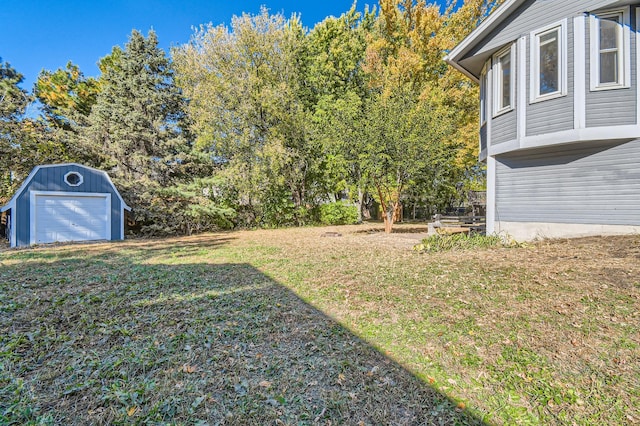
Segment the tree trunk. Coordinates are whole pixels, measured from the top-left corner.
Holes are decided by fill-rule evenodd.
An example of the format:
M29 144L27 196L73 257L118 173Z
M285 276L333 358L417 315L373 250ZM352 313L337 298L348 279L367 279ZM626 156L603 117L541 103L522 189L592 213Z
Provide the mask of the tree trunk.
M360 186L358 186L358 196L357 217L357 223L360 223L359 224L363 222L363 213L364 196L364 192Z
M394 210L393 205L389 205L391 206L388 206L385 212L384 220L385 228L385 233L389 234L392 233L392 229L394 221Z

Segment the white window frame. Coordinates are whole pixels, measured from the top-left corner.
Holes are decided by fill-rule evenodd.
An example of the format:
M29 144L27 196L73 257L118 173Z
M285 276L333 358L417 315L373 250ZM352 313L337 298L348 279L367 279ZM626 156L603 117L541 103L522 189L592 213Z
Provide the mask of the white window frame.
M530 38L531 42L530 55L530 103L539 102L560 97L567 95L567 71L568 67L567 44L567 19L563 20L531 32ZM546 94L540 94L540 60L539 56L540 48L540 38L553 31L558 31L558 83L559 87L557 91Z
M480 77L480 126L485 125L488 119L489 112L488 95L490 87L489 86L489 70L491 62L490 59L484 66L481 72Z
M590 90L595 91L628 88L631 86L630 17L629 7L618 9L590 15L589 23L590 29ZM610 16L620 16L621 27L618 32L618 45L620 50L618 57L618 71L619 69L618 81L614 83L600 83L600 18L612 17Z
M516 71L516 45L513 43L494 54L493 59L493 90L492 94L493 102L493 117L495 117L513 110L515 101ZM503 96L502 92L503 86L502 78L503 76L500 58L504 57L508 53L510 56L511 70L509 78L510 78L510 92L509 96L510 100L509 105L501 105Z

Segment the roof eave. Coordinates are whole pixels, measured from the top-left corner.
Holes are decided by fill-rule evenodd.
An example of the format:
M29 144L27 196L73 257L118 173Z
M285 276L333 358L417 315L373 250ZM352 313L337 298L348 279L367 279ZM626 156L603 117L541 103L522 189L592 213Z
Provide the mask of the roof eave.
M449 63L469 77L473 75L472 79L477 82L479 77L469 73L469 71L455 65L475 44L479 40L485 36L499 24L504 16L510 13L522 4L526 0L506 0L496 11L492 13L483 21L463 40L450 52L445 59Z
M16 206L15 205L16 200L24 190L40 168L42 166L36 166L29 174L26 179L25 179L9 201L6 205L2 207L2 212L12 208Z
M27 177L6 205L0 208L0 212L3 212L15 206L15 201L28 185L28 184L38 171L43 168L57 167L70 166L74 166L95 171L102 174L106 178L121 202L124 209L128 211L132 211L132 207L128 206L115 186L106 171L77 163L61 163L59 164L49 164L36 166Z
M448 54L444 59L447 63L462 73L473 81L477 83L479 83L479 78L471 72L465 68L460 65L459 63L452 60Z

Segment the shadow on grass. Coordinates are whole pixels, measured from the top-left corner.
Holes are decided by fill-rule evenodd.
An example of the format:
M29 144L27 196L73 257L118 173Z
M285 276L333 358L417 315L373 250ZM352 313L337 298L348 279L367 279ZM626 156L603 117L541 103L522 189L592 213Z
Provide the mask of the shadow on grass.
M101 257L69 258L47 263L33 259L25 265L0 266L0 423L101 424L283 424L483 424L470 414L318 310L301 300L292 292L248 264L192 264L188 265L136 264L125 256L112 255L107 261Z
M96 259L108 259L114 257L123 257L123 253L135 252L136 256L147 258L157 256L185 257L205 253L236 240L236 237L229 232L224 232L214 237L210 234L202 234L194 236L167 238L133 238L122 241L93 241L56 243L35 245L26 247L10 248L7 243L5 249L0 244L0 253L4 252L4 256L11 256L18 259L44 259L75 258L84 262L84 256L92 256Z

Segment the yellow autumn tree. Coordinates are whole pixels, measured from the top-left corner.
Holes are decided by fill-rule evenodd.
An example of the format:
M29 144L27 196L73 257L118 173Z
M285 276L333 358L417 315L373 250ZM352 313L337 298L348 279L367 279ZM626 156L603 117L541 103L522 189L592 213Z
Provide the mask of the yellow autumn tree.
M407 181L383 191L377 188L386 221L393 221L393 215L388 210L399 204L403 191L413 190L421 196L429 198L432 204L441 206L456 197L461 183L477 168L478 142L477 131L478 103L478 87L443 61L447 53L479 24L498 3L485 0L470 0L460 4L453 0L443 9L436 3L429 4L424 0L381 0L376 29L370 33L363 68L366 74L372 101L376 103L376 96L382 101L400 96L412 97L416 110L429 111L432 119L427 125L437 130L427 133L431 136L423 141L424 150L438 153L421 166L419 175L408 176ZM392 224L387 223L388 230Z

